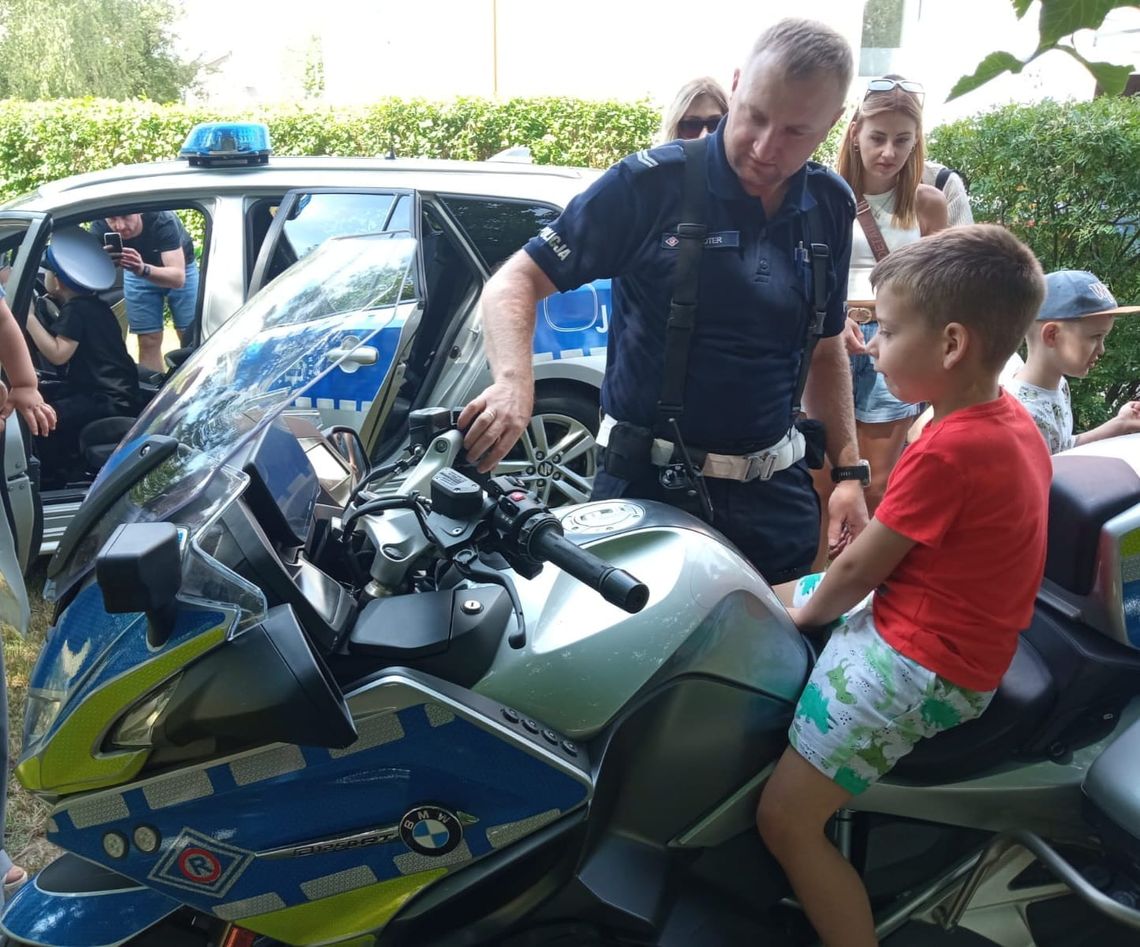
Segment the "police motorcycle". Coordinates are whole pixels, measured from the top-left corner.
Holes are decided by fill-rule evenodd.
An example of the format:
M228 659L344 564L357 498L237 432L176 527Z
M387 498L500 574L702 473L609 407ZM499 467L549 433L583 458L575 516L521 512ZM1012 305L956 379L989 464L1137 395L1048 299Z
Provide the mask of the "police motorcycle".
M322 431L297 401L355 345L340 327L349 311L361 345L361 313L379 330L417 305L407 288L413 241L381 235L332 240L253 299L160 392L103 470L50 567L57 617L31 678L19 780L51 805L46 836L65 852L12 898L0 920L5 943L48 945L522 945L810 943L811 934L752 824L757 795L786 744L786 730L815 647L794 628L772 590L714 530L674 508L632 500L587 503L552 512L511 478L479 479L464 469L454 410L422 408L412 415L406 458L374 471L353 431ZM1038 610L993 704L982 718L930 740L833 820L834 838L866 879L884 944L1134 944L1140 929L1140 616L1140 442L1122 439L1119 456L1058 459L1048 576ZM399 490L384 491L383 478L400 474Z

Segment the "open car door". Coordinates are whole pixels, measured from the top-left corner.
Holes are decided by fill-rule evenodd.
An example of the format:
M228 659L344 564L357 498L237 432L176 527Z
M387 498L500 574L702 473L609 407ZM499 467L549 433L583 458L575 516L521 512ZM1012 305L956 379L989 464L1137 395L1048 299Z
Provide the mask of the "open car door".
M22 575L38 555L43 529L43 511L38 488L38 464L29 449L30 435L23 420L14 415L6 421L0 442L3 476L3 520L0 527L0 620L21 628L26 625L28 605ZM25 325L31 305L41 257L51 231L50 219L47 214L15 211L0 211L0 258L3 262L0 281L4 286L7 303L21 328Z
M319 188L287 191L279 206L261 247L251 278L250 297L329 238L367 233L407 233L414 237L419 216L418 196L412 190ZM416 334L424 308L419 298L423 269L419 251L411 271L412 294L420 303L376 334L363 324L336 343L346 351L327 354L338 363L337 368L302 398L296 406L317 408L325 425L348 425L359 432L376 400L389 402L402 381L402 366ZM368 344L357 344L366 336L372 336ZM365 318L349 314L346 318Z

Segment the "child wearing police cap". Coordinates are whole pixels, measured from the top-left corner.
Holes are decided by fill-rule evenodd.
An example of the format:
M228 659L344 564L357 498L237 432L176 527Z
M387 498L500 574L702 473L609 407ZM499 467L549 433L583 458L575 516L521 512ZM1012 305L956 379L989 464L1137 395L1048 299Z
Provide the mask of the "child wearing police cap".
M66 379L44 393L57 414L57 427L51 438L37 438L36 446L46 485L54 486L53 480L66 480L72 471L68 469L78 454L78 434L87 423L102 418L137 413L137 369L127 350L115 314L96 293L109 288L115 280L114 265L94 236L76 226L56 232L41 265L47 272L45 282L49 296L60 306L59 315L49 331L34 314L27 321L28 332L37 349L51 365L67 366Z
M1023 405L1032 417L1045 440L1051 454L1088 442L1140 431L1140 401L1130 401L1122 407L1116 417L1093 429L1074 436L1068 377L1086 377L1105 350L1105 342L1117 316L1140 311L1139 306L1121 307L1103 283L1091 271L1061 270L1046 274L1046 296L1036 319L1027 335L1027 362L1004 385Z

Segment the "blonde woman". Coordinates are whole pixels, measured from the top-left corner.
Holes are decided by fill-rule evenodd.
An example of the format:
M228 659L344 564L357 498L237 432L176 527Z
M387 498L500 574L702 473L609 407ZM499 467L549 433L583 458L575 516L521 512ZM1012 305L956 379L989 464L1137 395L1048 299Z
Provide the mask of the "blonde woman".
M658 143L681 139L696 139L712 133L728 110L727 96L718 82L710 77L701 77L692 80L683 85L663 114L662 124L658 134Z
M922 406L903 403L890 394L864 348L878 330L869 276L878 256L948 227L947 198L935 187L921 183L925 160L922 127L923 86L894 75L871 80L847 130L840 151L837 171L853 188L862 216L854 225L848 285L849 317L846 336L851 357L860 456L870 463L871 482L865 495L869 512L873 512L885 490L887 478L903 449L907 430ZM879 254L872 248L879 243Z

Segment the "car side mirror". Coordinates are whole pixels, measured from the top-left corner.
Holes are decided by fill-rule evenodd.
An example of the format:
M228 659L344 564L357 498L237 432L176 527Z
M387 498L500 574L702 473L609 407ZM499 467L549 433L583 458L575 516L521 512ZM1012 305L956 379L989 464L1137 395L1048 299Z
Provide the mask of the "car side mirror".
M351 472L353 485L357 484L366 476L370 469L366 450L358 432L352 427L341 425L335 425L323 431L325 437L337 452L346 462Z
M173 523L127 523L117 527L96 557L96 578L102 592L105 610L109 613L144 612L148 620L148 642L154 647L160 647L169 638L176 616L175 599L181 583L181 556L178 532Z

